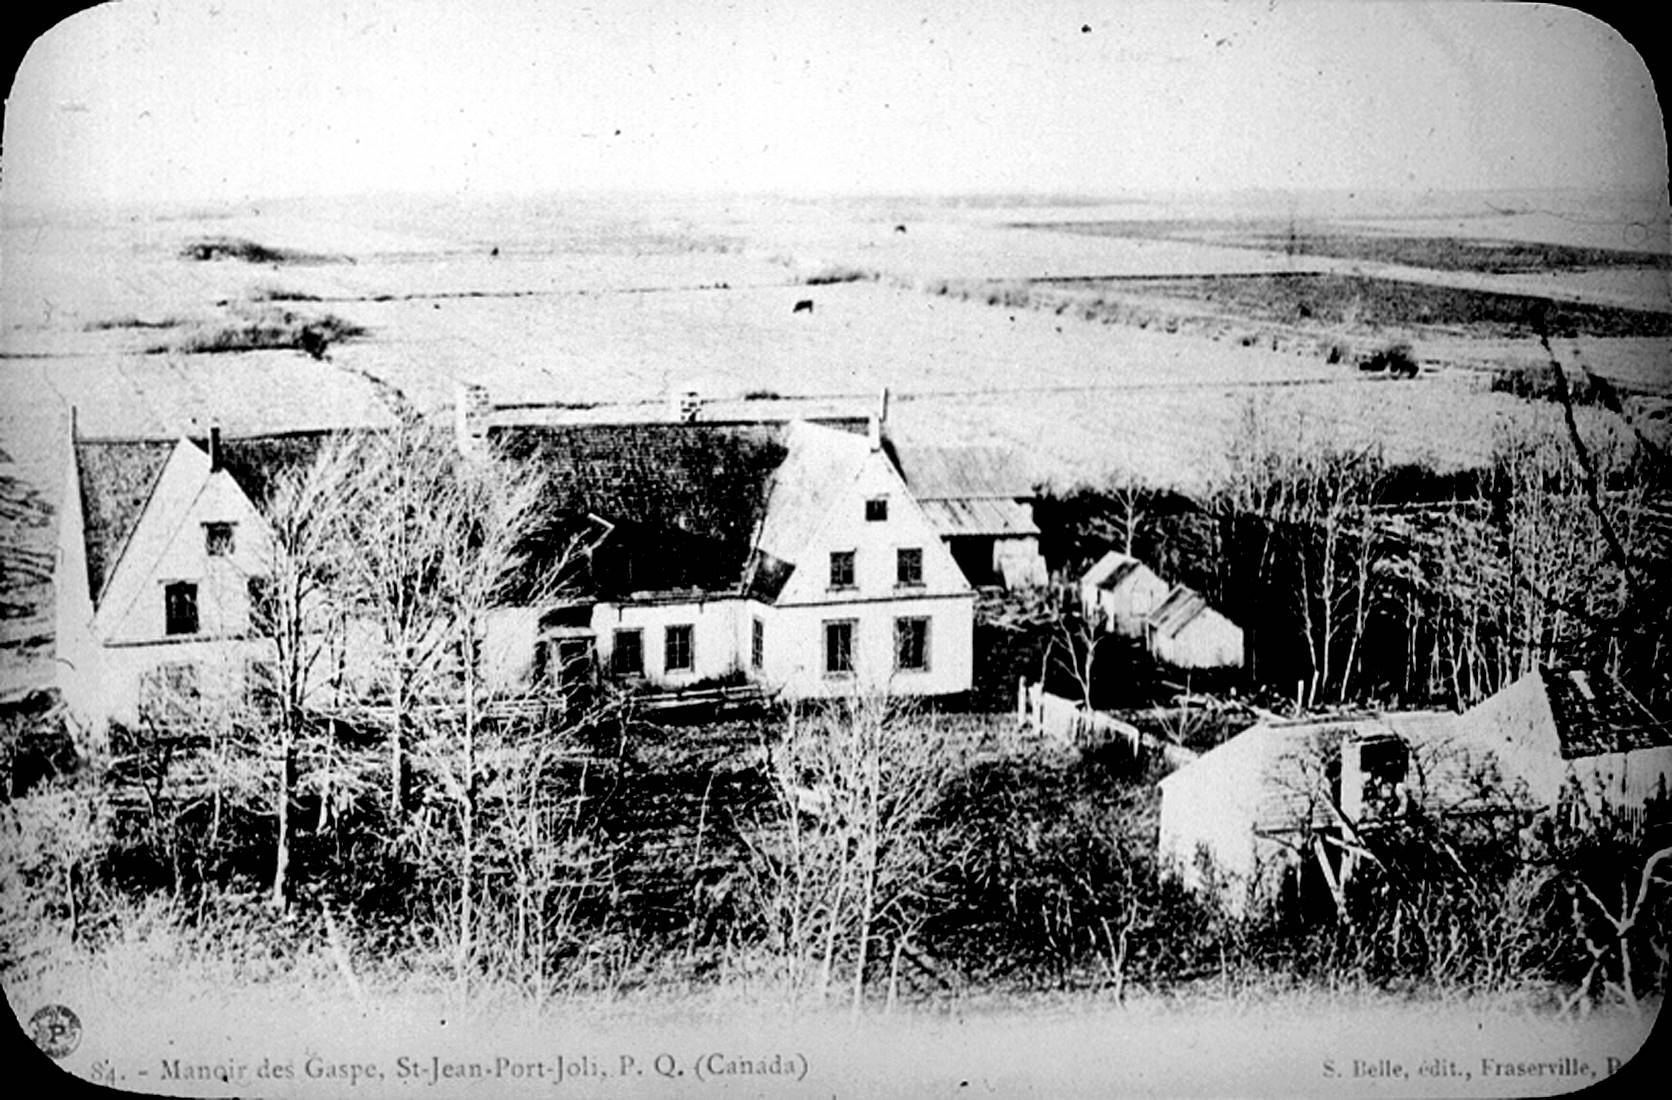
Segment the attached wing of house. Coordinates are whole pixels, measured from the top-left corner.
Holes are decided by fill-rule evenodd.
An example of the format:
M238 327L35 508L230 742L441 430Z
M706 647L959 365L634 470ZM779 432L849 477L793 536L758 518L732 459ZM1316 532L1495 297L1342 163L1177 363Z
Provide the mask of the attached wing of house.
M993 447L929 447L890 442L888 448L907 486L936 532L944 540L972 584L983 585L1001 583L1010 588L1046 583L1045 565L1038 549L1039 530L1031 512L1035 492L1012 454Z

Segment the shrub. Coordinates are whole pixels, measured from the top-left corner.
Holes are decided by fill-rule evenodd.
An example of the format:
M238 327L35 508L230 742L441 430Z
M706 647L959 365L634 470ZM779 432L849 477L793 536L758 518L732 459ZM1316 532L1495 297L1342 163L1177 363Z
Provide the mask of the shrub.
M880 277L880 273L873 270L838 264L829 264L802 278L801 282L806 285L826 285L862 281L877 281Z
M1398 377L1416 377L1419 368L1411 345L1405 342L1399 342L1377 351L1359 363L1360 369L1366 371L1385 371Z

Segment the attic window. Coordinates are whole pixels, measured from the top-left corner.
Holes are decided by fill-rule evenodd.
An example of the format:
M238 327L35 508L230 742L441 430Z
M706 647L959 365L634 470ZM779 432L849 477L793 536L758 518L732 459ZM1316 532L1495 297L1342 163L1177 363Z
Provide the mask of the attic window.
M234 524L227 522L210 522L204 524L206 554L211 557L226 557L232 555L235 547L234 538Z
M868 499L865 504L865 519L869 522L880 522L888 520L888 497L883 497Z

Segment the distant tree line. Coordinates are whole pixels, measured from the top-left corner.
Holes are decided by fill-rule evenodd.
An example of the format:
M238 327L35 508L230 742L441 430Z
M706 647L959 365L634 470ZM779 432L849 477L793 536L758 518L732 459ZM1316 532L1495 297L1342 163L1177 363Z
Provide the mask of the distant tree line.
M1040 503L1044 549L1053 566L1075 576L1108 548L1127 548L1167 578L1194 586L1244 629L1249 683L1317 703L1349 701L1464 707L1488 696L1539 664L1598 668L1614 673L1647 702L1672 702L1667 660L1672 603L1667 566L1672 563L1672 492L1663 455L1653 443L1598 414L1576 421L1571 408L1533 407L1517 429L1490 428L1488 456L1477 468L1446 472L1389 462L1378 446L1348 447L1314 434L1282 429L1268 411L1250 403L1226 456L1225 471L1208 493L1194 498L1125 481L1079 489Z

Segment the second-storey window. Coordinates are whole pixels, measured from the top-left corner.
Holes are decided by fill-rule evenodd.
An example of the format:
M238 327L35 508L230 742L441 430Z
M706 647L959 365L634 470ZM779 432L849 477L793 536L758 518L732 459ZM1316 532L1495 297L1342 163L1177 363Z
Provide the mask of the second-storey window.
M639 629L615 630L611 663L612 671L618 675L640 675L643 671L643 654L642 633Z
M888 497L879 497L867 499L865 506L865 517L868 522L880 522L888 520Z
M211 557L230 557L235 551L234 524L227 522L209 522L204 524L206 554Z
M830 567L829 584L831 588L852 588L855 583L855 551L835 551L830 554Z
M758 670L764 667L765 628L763 621L757 618L752 620L751 651L751 666Z
M923 552L921 548L902 548L897 550L897 584L901 586L921 586L923 582Z
M668 672L691 671L694 666L693 641L693 627L689 624L666 626L664 640L664 670Z
M164 585L165 613L165 633L170 636L194 634L199 630L197 594L198 586L193 582L175 582Z

